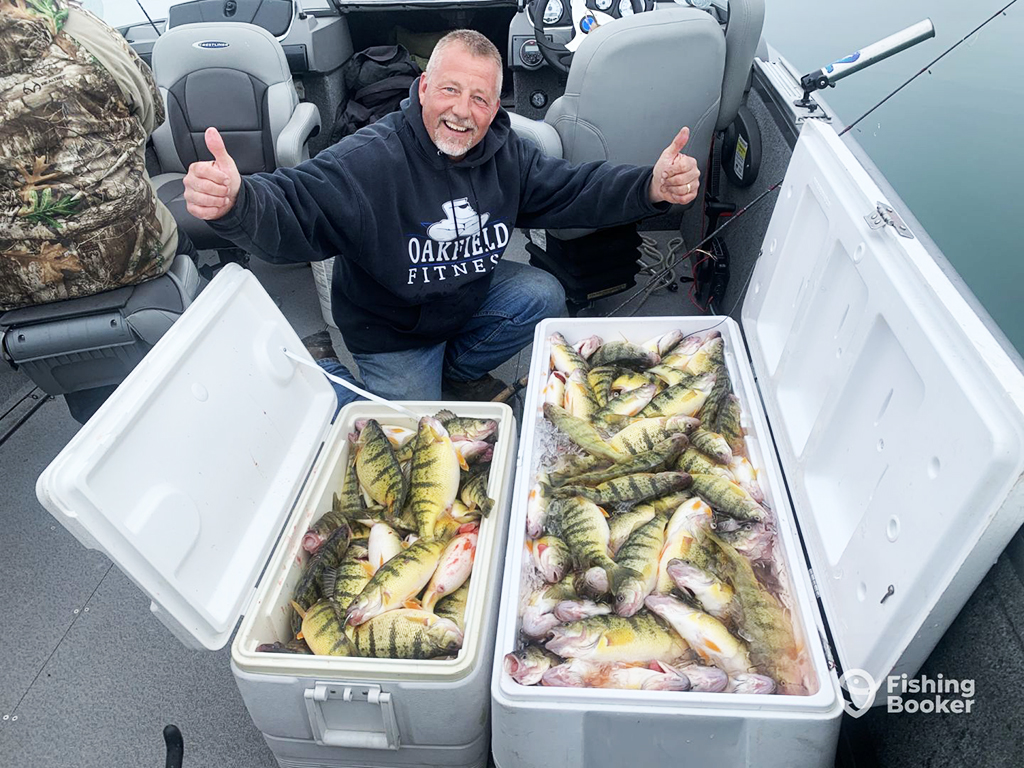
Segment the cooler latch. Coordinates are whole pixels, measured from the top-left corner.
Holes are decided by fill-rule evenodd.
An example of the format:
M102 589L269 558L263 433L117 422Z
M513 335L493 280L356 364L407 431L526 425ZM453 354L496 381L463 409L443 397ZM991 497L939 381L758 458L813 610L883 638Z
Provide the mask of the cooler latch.
M869 227L873 230L881 229L886 226L892 226L900 236L910 239L914 239L914 236L897 212L889 205L883 202L876 202L876 211L864 217Z
M318 745L362 749L397 750L400 745L399 733L390 692L382 692L380 685L337 682L316 682L313 687L304 690L304 699L314 739Z

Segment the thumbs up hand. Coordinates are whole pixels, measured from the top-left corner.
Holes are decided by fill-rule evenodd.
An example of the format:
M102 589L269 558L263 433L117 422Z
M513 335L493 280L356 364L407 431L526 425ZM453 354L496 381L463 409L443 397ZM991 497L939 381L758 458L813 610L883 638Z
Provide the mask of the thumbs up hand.
M654 168L649 194L652 204L665 201L677 204L688 204L698 195L700 174L694 157L681 154L689 138L689 127L683 127L670 144L661 154Z
M185 188L184 196L188 212L197 218L204 220L213 220L221 218L233 207L241 184L241 178L234 161L228 153L218 130L212 127L207 129L205 136L207 147L215 160L192 163L183 181Z

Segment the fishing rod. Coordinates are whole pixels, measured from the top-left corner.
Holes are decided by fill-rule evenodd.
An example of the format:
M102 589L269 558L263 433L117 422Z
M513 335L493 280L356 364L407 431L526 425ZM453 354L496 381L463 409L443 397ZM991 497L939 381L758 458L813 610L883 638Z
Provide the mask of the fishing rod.
M834 85L839 80L934 36L934 27L928 19L869 46L819 70L803 76L799 84L805 89L804 98L794 103L799 106L807 106L812 112L817 106L807 98L815 90ZM901 84L840 132L839 137L844 135L939 61L997 17L1004 14L1017 0L1011 1L945 50L928 64ZM780 187L784 179L779 179L756 198L735 213L723 224L677 260L681 262L701 251L704 246L771 193ZM665 277L674 268L674 264L650 277L647 284L602 317L610 317L646 291L652 284ZM725 315L730 315L742 297L742 289ZM744 284L744 290L754 270L753 265Z
M849 131L918 77L931 69L931 67L980 30L998 16L1005 15L1006 10L1015 4L1018 0L1011 0L1008 4L988 18L977 27L948 48L937 57L871 108L839 133L840 137Z
M159 29L154 22L142 4L140 0L135 0L136 3L145 16L149 23L153 28L158 38L160 37L161 33Z

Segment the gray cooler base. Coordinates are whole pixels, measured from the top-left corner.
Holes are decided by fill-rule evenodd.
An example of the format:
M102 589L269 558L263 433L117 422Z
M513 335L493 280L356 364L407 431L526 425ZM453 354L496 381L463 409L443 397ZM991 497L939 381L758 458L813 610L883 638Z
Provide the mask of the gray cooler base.
M292 739L277 738L264 734L264 739L282 768L378 768L382 766L393 766L405 768L420 766L455 768L484 768L488 762L489 739L485 733L469 744L463 746L417 747L392 751L360 750L349 749L339 756L339 750L327 747L321 747L312 742ZM438 723L440 729L444 727L444 721Z

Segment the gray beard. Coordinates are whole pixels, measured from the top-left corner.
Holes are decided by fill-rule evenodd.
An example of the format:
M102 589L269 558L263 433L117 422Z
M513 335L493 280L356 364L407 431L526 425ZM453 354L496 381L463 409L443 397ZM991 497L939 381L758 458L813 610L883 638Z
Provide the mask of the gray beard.
M464 141L458 141L454 139L443 138L439 135L443 129L440 125L436 130L433 140L439 151L448 156L453 157L462 156L468 152L470 139L468 138Z

